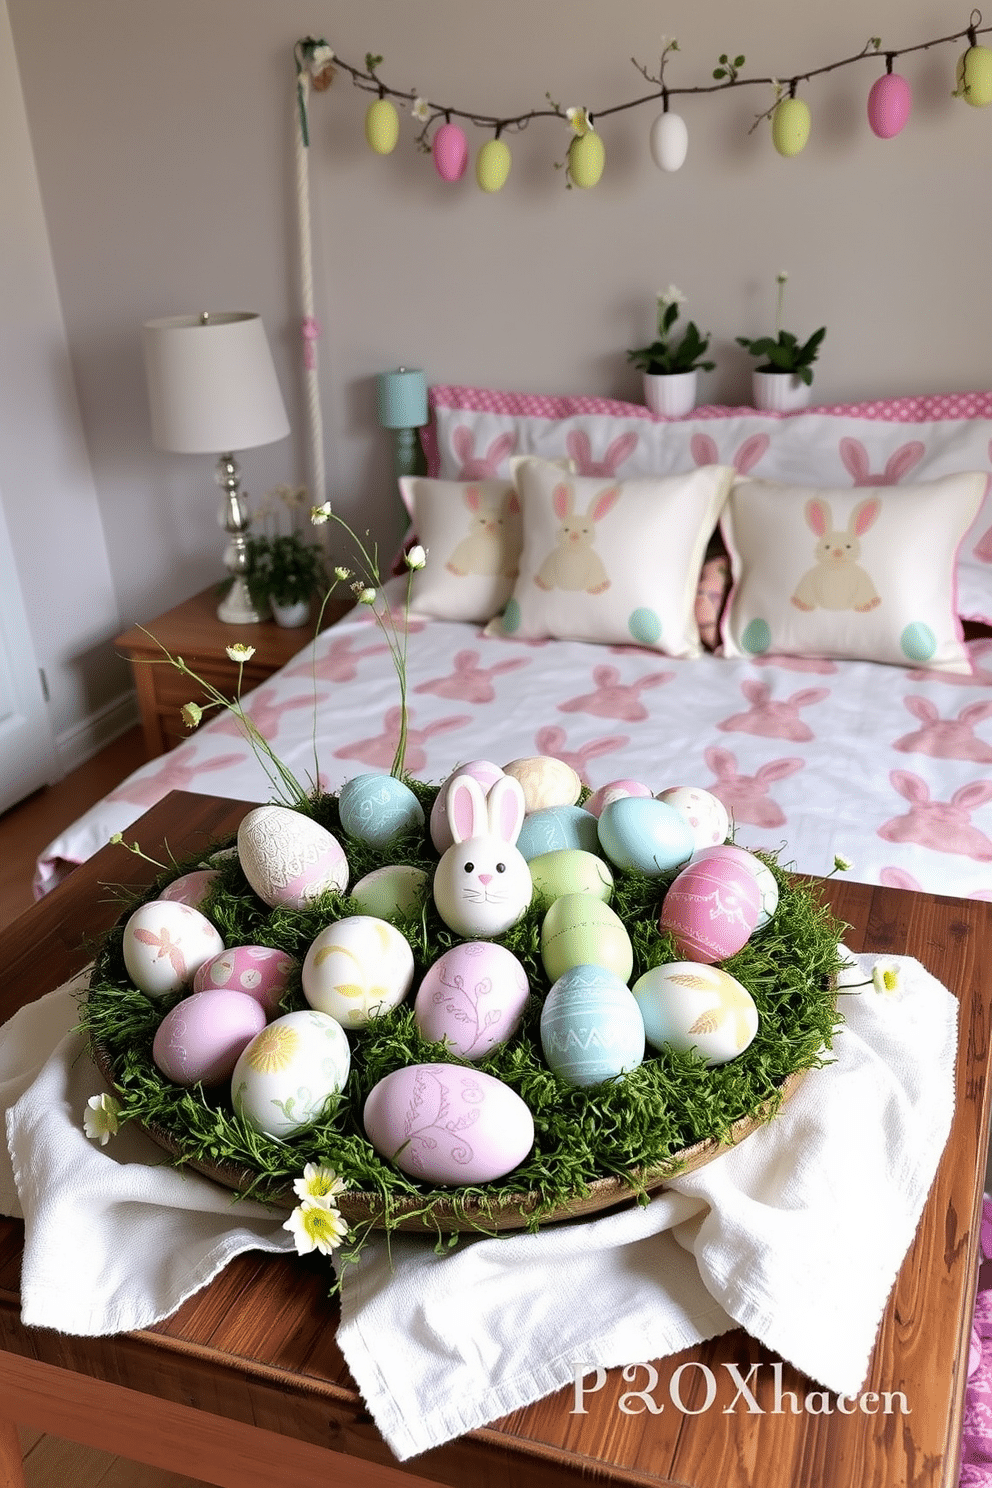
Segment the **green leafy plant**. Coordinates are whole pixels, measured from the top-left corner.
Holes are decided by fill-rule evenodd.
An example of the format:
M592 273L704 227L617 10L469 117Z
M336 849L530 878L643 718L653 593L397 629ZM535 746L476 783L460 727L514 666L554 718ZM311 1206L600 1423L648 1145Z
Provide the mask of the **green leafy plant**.
M252 600L257 606L273 601L283 606L309 600L328 585L328 577L321 548L316 543L305 543L298 532L271 537L253 536L248 538L248 567L246 579Z
M778 296L775 337L766 336L757 338L736 337L737 342L759 361L758 371L792 373L808 386L813 380L812 364L816 359L826 333L826 327L819 328L803 343L794 334L781 328L785 284L788 278L787 271L780 271L776 277Z
M650 345L627 351L628 360L644 372L654 376L691 371L695 369L712 370L716 364L712 361L703 359L709 345L709 333L701 334L694 322L689 321L679 340L672 340L672 333L682 305L686 304L686 298L676 286L670 285L668 289L657 296L657 337Z
M744 66L746 59L743 54L739 54L731 59L727 53L722 53L718 59L720 66L714 69L712 75L714 79L719 80L727 79L730 83L735 83L738 77L739 69Z

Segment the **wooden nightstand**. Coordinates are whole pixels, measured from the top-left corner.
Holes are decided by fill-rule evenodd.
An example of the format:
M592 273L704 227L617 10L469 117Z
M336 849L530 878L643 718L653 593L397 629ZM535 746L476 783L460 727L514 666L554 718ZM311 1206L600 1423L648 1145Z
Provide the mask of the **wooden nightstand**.
M314 621L303 627L287 630L270 621L244 626L227 624L217 619L217 585L212 586L149 622L144 628L132 627L114 640L115 649L132 663L148 758L157 756L171 749L190 733L181 720L181 708L187 701L202 702L202 694L186 677L165 661L157 640L174 656L180 656L203 678L229 696L237 681L237 669L226 654L226 648L238 641L255 647L255 654L244 666L242 689L243 696L290 660L312 638ZM332 597L324 611L324 627L339 619L354 604L352 599Z

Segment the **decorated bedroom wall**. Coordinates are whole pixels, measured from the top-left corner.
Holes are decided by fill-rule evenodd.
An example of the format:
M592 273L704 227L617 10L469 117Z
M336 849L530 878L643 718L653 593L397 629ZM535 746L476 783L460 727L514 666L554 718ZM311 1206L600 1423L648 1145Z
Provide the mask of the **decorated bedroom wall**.
M802 335L827 325L814 386L815 401L988 387L992 309L987 289L992 111L951 97L961 42L908 53L896 63L912 87L912 115L899 136L883 141L867 127L866 95L885 68L884 53L963 29L973 14L939 0L815 3L810 0L613 0L500 0L499 5L451 0L209 0L8 1L67 333L121 617L144 620L221 572L211 460L152 450L138 333L143 318L208 308L254 308L264 315L294 429L290 439L243 456L248 491L310 478L299 329L301 306L294 149L293 42L310 33L361 68L373 52L382 80L441 105L503 117L557 105L593 109L607 158L596 188L567 190L562 163L572 134L566 120L539 118L506 138L514 163L503 190L480 192L471 166L460 183L445 184L415 142L419 126L403 107L396 151L380 157L368 148L362 123L369 98L341 70L329 90L310 96L310 172L315 304L328 496L389 546L400 529L388 438L375 423L375 373L399 364L424 366L430 380L639 399L639 380L624 351L651 338L655 291L676 283L711 342L717 369L701 378L703 400L747 401L751 361L734 339L774 329L776 271L788 269L785 324ZM672 97L689 130L688 158L676 174L653 165L648 134L660 104L601 113L653 90L631 58L655 75L666 35L680 43L665 65L668 86L710 88L720 54L745 57L739 76L788 78L855 55L880 36L881 52L799 85L813 117L809 144L795 159L776 153L763 114L775 100L771 83ZM492 134L465 126L472 154Z

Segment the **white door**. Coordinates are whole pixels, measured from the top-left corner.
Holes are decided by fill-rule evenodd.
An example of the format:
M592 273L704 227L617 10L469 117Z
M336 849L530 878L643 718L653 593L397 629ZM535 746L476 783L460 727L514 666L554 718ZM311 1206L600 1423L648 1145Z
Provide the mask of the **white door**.
M51 722L24 608L2 504L0 500L0 813L37 788L54 780L58 775Z

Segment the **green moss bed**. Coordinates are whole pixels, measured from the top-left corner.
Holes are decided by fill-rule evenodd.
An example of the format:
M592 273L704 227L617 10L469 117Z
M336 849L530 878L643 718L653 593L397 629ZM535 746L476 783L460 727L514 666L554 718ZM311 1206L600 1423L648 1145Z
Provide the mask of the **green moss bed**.
M618 1175L643 1199L643 1173L678 1171L677 1153L705 1138L725 1139L735 1121L754 1114L774 1116L788 1075L825 1064L839 1019L831 980L841 965L837 947L844 928L810 888L763 854L779 884L780 900L774 920L736 955L721 964L751 992L759 1013L759 1030L750 1048L729 1064L709 1070L696 1056L651 1051L637 1071L590 1089L570 1088L550 1072L543 1059L539 1036L540 1009L549 986L540 958L541 911L534 909L498 940L518 957L529 975L531 994L519 1033L476 1065L516 1089L534 1115L536 1137L530 1156L504 1180L481 1187L442 1191L444 1199L502 1207L531 1194L527 1224L533 1229L554 1210L586 1195L593 1180ZM82 1023L110 1066L124 1118L157 1128L177 1146L179 1163L234 1164L250 1170L244 1192L285 1205L287 1192L308 1161L330 1164L352 1189L376 1195L382 1204L378 1227L391 1228L396 1204L430 1213L433 1193L381 1159L364 1136L360 1117L366 1096L380 1078L403 1065L448 1059L445 1047L421 1038L413 1020L412 999L358 1032L348 1031L353 1057L347 1086L314 1125L283 1142L260 1135L232 1112L228 1089L183 1089L159 1074L150 1053L157 1025L178 997L152 1002L129 983L122 957L123 926L138 900L131 900L102 944L82 1011ZM235 855L219 860L220 876L202 907L229 946L254 943L276 947L302 961L313 938L330 921L359 911L349 896L327 893L302 912L267 908L249 887ZM652 966L679 958L670 937L657 929L658 907L674 872L661 880L618 871L612 905L629 929L634 951L634 980ZM342 835L334 796L320 796L313 804L313 816L340 837L355 881L374 868L400 861L432 870L438 859L426 832L411 834L384 851L371 849ZM430 896L416 919L395 922L412 942L416 966L414 988L429 965L458 938L440 921ZM202 856L161 873L143 900L203 861ZM282 1012L307 1006L297 978L283 999ZM410 781L428 814L437 788Z

